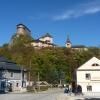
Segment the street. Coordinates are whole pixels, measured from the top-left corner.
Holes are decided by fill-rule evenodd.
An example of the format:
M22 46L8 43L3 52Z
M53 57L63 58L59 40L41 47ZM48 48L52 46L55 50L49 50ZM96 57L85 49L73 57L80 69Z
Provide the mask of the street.
M4 94L0 94L0 100L100 100L100 96L96 96L92 95L91 96L89 95L85 95L81 96L77 95L78 96L71 95L71 96L67 94L62 93L64 92L64 89L56 88L54 89L50 89L47 91L32 93L12 93Z
M50 90L46 92L34 93L23 93L25 94L21 93L22 94L16 93L4 94L0 94L0 99L3 100L56 100L56 98L59 94L63 93L63 89L52 89L54 90Z

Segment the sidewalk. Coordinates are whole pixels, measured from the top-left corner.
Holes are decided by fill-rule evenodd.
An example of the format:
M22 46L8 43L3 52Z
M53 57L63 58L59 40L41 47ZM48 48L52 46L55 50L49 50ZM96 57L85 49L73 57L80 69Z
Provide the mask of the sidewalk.
M84 100L84 97L82 96L78 96L70 95L72 96L65 94L59 94L61 95L57 96L56 100Z

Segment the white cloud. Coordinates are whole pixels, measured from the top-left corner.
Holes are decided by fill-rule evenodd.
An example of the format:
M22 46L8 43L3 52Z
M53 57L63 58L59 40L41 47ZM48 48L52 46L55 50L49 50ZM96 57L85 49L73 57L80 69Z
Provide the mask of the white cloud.
M77 18L81 16L92 14L99 13L100 11L100 2L91 2L87 4L86 4L79 6L81 5L78 6L74 9L75 8L64 11L64 13L54 16L53 15L53 20L66 20L72 18Z
M100 7L95 7L93 8L88 9L84 12L87 14L92 14L100 12Z
M74 14L74 12L72 11L66 11L68 12L64 12L63 14L56 16L53 17L54 20L62 20L71 18Z

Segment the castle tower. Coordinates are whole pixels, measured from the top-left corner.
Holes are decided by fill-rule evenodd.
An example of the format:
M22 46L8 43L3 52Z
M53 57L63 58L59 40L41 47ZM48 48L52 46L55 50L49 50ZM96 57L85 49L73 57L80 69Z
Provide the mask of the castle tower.
M19 24L15 26L17 26L17 33L16 31L17 35L31 35L31 31L23 24Z
M15 40L20 36L27 36L31 37L31 30L30 32L29 28L26 28L28 27L23 24L17 24L16 27L16 33L12 36L10 41L9 46L12 46L13 45Z
M66 46L67 48L71 48L72 46L71 42L69 38L69 34L67 37Z

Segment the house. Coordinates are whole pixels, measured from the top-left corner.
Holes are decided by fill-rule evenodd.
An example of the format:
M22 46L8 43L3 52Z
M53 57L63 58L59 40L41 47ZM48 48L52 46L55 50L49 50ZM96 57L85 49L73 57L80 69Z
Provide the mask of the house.
M66 47L71 49L74 50L79 50L80 51L85 50L85 51L89 49L85 46L83 45L72 45L71 41L70 40L69 36L67 36L67 40L65 44Z
M94 57L92 58L84 64L78 68L76 72L77 80L77 84L81 86L82 87L82 91L85 92L100 92L100 60L98 58Z
M27 71L25 69L24 70L22 66L20 66L13 62L9 60L2 56L0 56L0 91L3 92L16 91L20 91L25 88L26 88L27 84Z
M53 44L53 37L48 33L47 33L38 39L32 41L31 44L33 47L38 48L51 47L55 47L57 45Z

